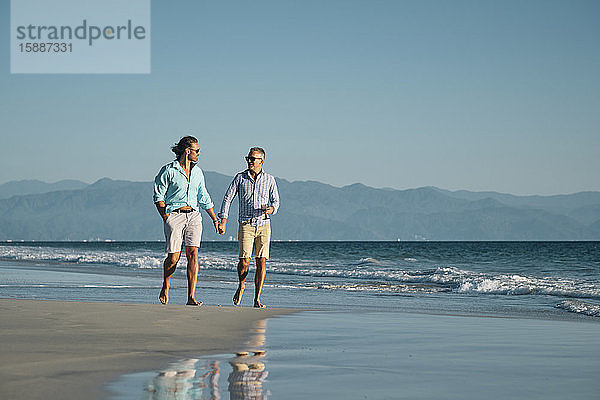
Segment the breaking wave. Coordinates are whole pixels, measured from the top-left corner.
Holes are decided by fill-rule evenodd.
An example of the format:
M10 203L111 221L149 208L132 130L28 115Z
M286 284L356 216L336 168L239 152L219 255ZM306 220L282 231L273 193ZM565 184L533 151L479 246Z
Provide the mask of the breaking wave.
M560 303L555 307L571 312L584 315L596 317L600 317L600 305L586 302L579 300L568 300Z
M596 280L584 280L549 277L528 276L524 274L509 274L476 272L454 267L418 268L410 269L419 266L415 259L404 259L405 264L400 266L381 261L375 258L362 256L353 262L344 262L337 260L323 261L287 258L269 261L269 274L280 274L282 280L292 282L296 288L305 285L315 289L392 293L432 293L447 292L463 294L500 295L511 296L538 295L585 299L600 299L600 283ZM0 259L15 261L75 264L100 264L132 269L161 269L165 254L161 251L148 249L85 249L73 247L49 247L33 246L0 246ZM237 258L235 254L226 254L205 252L199 255L199 268L205 270L236 271ZM560 308L575 307L570 302ZM300 279L296 277L307 277L313 279ZM308 280L312 283L298 283Z
M582 298L595 298L600 299L600 286L589 282L553 277L529 277L515 274L509 275L474 274L470 273L462 278L462 280L457 290L464 293L475 293L505 295L543 295Z
M66 248L45 248L33 246L18 246L14 247L0 247L0 259L15 261L64 263L69 264L106 264L134 268L161 268L164 258L163 254L150 251L136 250L127 251L93 250L84 252L80 249Z

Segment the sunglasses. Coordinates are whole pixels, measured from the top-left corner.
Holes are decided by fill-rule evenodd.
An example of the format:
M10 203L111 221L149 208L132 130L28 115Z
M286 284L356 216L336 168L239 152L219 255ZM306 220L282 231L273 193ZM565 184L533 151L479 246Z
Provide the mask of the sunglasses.
M245 157L246 161L250 162L254 162L256 160L262 160L262 158L258 157L247 156Z
M198 154L200 153L200 149L199 148L197 149L190 148L190 150L196 152L194 153Z

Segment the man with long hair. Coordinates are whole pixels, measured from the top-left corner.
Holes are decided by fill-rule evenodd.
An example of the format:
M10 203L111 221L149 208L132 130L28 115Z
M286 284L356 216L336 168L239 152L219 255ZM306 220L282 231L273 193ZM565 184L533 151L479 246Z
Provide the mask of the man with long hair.
M202 219L199 209L204 209L211 218L218 234L219 222L213 210L214 205L206 188L204 176L202 170L197 166L200 150L197 139L192 136L184 136L171 149L177 157L174 161L162 167L154 181L154 194L153 199L159 213L163 220L167 256L163 264L164 270L164 277L159 299L162 304L167 304L169 299L170 278L175 271L181 252L182 243L185 243L187 262L187 270L188 292L187 305L199 306L203 303L195 299L195 291L198 273L198 250L201 241L202 227Z

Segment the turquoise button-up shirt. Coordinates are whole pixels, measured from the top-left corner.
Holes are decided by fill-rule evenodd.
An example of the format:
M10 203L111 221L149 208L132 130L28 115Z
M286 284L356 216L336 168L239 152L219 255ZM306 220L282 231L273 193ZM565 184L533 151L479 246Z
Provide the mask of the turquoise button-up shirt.
M205 210L215 207L206 188L204 175L200 167L195 164L192 166L189 181L179 161L176 160L164 166L163 166L154 180L154 193L153 197L154 203L161 201L165 201L166 207L165 213L169 214L174 210L185 206L189 206L196 210L200 208Z

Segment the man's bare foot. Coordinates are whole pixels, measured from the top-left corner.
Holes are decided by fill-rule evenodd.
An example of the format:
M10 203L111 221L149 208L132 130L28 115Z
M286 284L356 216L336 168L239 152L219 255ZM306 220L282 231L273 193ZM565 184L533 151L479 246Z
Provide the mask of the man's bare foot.
M168 288L163 284L159 297L160 302L165 305L167 304L169 299L168 296Z
M200 301L195 300L197 299L192 298L188 298L188 300L186 304L187 305L197 306L201 306L203 303Z
M259 302L261 301L255 301L254 304L254 308L265 308L267 307L263 304Z
M242 295L245 287L240 285L236 291L235 295L233 297L233 303L235 306L239 306L241 301Z

